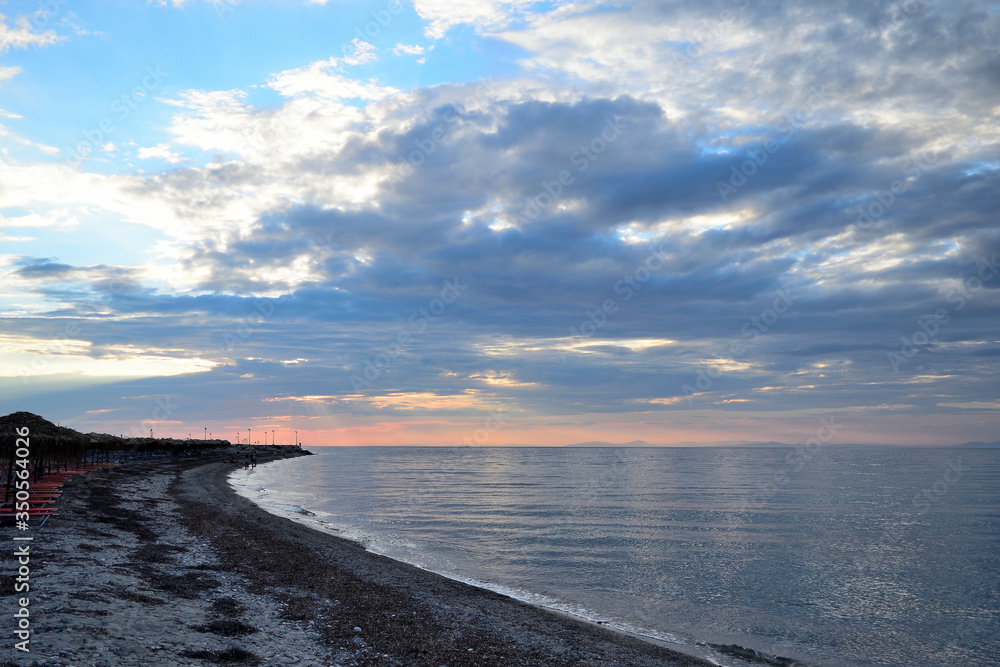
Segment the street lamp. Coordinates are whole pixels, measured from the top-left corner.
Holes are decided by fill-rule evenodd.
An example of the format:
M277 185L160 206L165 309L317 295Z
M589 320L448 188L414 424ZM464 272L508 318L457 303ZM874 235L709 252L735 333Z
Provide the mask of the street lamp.
M297 430L295 430L295 443L296 447L298 445Z
M275 432L272 428L272 446L276 445L275 434Z
M252 429L248 428L248 437L247 444L250 445L251 434L251 430Z
M204 438L207 442L207 427L204 427L204 431L205 435Z

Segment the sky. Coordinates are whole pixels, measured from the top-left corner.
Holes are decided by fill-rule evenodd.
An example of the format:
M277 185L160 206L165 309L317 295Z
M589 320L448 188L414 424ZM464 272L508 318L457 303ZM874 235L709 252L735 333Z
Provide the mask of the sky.
M354 0L7 0L0 13L0 413L27 410L86 432L237 439L312 445L562 445L592 441L697 444L769 441L828 444L949 444L1000 439L1000 6L969 0L694 1Z

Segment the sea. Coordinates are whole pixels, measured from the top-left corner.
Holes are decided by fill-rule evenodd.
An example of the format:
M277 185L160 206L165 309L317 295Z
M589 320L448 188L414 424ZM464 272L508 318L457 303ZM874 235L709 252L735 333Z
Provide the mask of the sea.
M905 666L1000 665L1000 449L824 446L820 447L634 448L316 447L314 456L273 462L231 474L236 490L269 511L362 544L369 550L455 579L629 632L729 667L756 665Z

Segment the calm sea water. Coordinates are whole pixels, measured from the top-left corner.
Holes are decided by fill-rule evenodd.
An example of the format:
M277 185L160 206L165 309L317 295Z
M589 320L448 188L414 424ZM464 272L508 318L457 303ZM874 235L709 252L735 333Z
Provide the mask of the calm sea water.
M234 473L232 481L242 493L268 509L366 544L368 549L455 578L663 640L724 665L755 664L711 646L734 645L812 665L1000 665L1000 450L828 447L812 453L776 448L635 449L475 448L318 448L318 456L282 461Z

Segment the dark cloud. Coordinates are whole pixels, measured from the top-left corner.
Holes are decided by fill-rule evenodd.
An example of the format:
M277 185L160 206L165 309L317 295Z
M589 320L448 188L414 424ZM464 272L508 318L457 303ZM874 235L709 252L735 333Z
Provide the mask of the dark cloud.
M95 396L178 393L195 405L210 395L213 410L247 418L255 409L302 415L398 413L363 399L403 392L428 392L453 397L471 391L482 400L545 416L648 410L662 416L700 408L767 411L893 406L903 414L933 409L943 395L952 403L997 396L996 333L1000 278L990 267L1000 253L1000 170L989 137L952 145L942 139L952 121L971 128L997 103L999 15L978 3L877 3L755 3L727 24L781 38L798 25L804 36L795 51L757 42L743 47L736 65L704 82L703 95L675 101L684 113L676 118L665 112L666 101L592 87L586 95L496 96L477 106L455 102L455 89L416 90L386 117L404 122L362 127L335 148L299 156L285 164L248 162L233 170L188 168L146 178L135 191L176 201L184 216L215 215L236 192L283 179L300 194L261 214L250 230L214 232L184 247L179 267L200 281L186 294L142 287L136 274L107 267L74 267L47 259L22 259L13 273L46 298L73 304L95 293L104 312L96 318L82 305L52 311L82 318L80 338L92 343L95 357L123 343L176 349L223 364L200 376L122 381ZM636 6L632 15L650 22L717 18L739 3L713 1ZM382 174L370 201L345 203L320 188L330 178ZM711 32L693 36L706 77L719 60ZM7 320L9 333L42 336L45 320ZM373 364L379 372L361 390L351 381ZM914 122L877 123L874 108L885 116L913 114ZM940 310L947 317L928 334L925 317ZM297 396L341 397L309 404L285 400ZM755 120L741 124L730 120L751 107ZM709 370L713 382L687 392ZM449 282L462 286L453 298L444 296ZM480 408L459 407L448 414L468 415ZM808 105L816 85L824 99Z
M75 269L72 266L56 262L43 258L25 258L16 263L22 267L15 271L19 276L30 279L42 279L61 278Z

